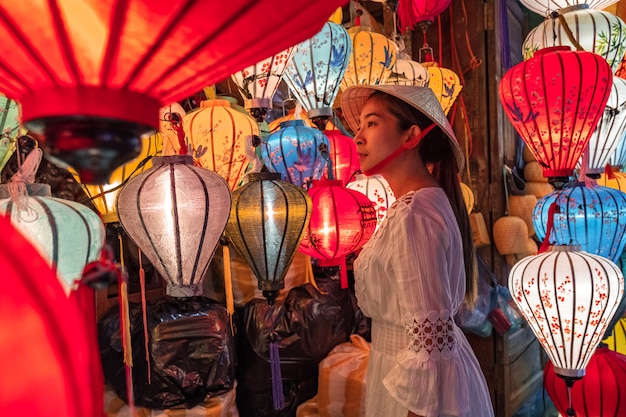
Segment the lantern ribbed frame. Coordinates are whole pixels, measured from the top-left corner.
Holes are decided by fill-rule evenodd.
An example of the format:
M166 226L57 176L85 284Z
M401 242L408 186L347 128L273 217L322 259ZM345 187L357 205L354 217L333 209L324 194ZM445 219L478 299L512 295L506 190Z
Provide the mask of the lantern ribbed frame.
M578 5L585 5L589 8L599 10L604 9L613 4L618 2L620 0L544 0L521 0L519 1L530 10L542 16L547 16L549 12L556 11Z
M513 266L508 277L508 287L515 303L552 362L556 373L564 377L575 378L584 376L586 367L595 349L617 309L624 292L624 279L618 266L607 258L585 252L574 246L552 246L549 251L522 259Z
M227 236L241 255L246 259L258 281L258 288L263 291L266 297L274 298L284 286L284 278L299 246L310 219L312 208L311 199L303 188L281 180L279 173L251 173L247 175L245 184L233 192L233 200L230 217L226 229Z
M603 340L603 343L607 345L608 349L626 355L626 317L621 317L616 323L611 334Z
M27 184L28 196L24 196L23 202L27 204L29 208L22 211L11 198L1 198L0 203L0 214L7 216L15 228L29 240L55 272L68 296L81 278L86 264L100 259L101 252L105 239L105 229L98 215L85 205L72 201L51 196L49 185L39 184ZM9 196L8 185L0 185L0 196L5 197Z
M532 218L535 231L540 242L544 240L549 219L550 206L554 203L559 211L553 214L553 227L549 238L551 244L564 245L577 245L587 252L608 258L615 262L619 259L626 243L626 193L610 188L601 186L593 187L588 187L581 182L553 192L539 199L533 210Z
M358 26L354 26L348 30L352 43L352 50L346 70L340 86L342 90L354 85L373 85L382 84L389 77L397 59L396 45L389 39L383 35L369 30L369 28Z
M598 185L610 188L624 192L626 192L626 173L621 172L617 171L618 172L612 172L610 176L608 176L605 174L601 174L597 181Z
M384 177L377 174L371 176L367 176L363 174L357 174L353 181L349 182L346 186L346 188L360 192L368 197L373 204L376 211L376 216L377 222L376 227L377 229L386 216L389 207L395 202L396 198Z
M330 144L330 149L329 153L332 169L333 179L341 180L344 186L355 177L360 170L360 166L358 158L357 150L352 138L342 134L340 130L325 130L324 133L328 139ZM330 179L330 174L326 176Z
M205 275L229 216L231 200L230 190L226 181L215 172L194 165L190 155L157 157L153 158L152 168L130 179L120 192L117 201L117 209L120 222L127 234L143 252L167 283L166 294L177 297L188 297L202 294L202 280Z
M383 82L380 84L403 85L408 85L425 87L429 87L430 73L421 63L411 60L398 58L393 68L390 76Z
M326 22L319 33L311 38L300 43L297 47L292 59L285 69L284 80L296 99L309 113L309 117L316 116L318 112L328 115L332 115L332 107L339 91L340 84L344 76L352 51L352 41L349 34L341 25L331 22Z
M282 122L279 130L267 136L266 140L261 145L261 157L268 171L280 173L283 181L308 188L313 180L320 179L326 167L326 162L319 149L321 144L330 149L329 139L319 130L305 125L303 120L295 119Z
M435 62L423 62L422 64L427 70L429 74L429 79L428 86L434 93L442 107L446 116L461 92L463 87L457 74L451 70L440 66Z
M514 66L504 74L499 84L499 97L506 115L544 170L544 176L552 180L566 178L572 175L577 162L582 152L587 146L607 103L611 91L612 77L610 67L604 59L594 53L582 51L571 51L568 47L558 46L540 50L531 58Z

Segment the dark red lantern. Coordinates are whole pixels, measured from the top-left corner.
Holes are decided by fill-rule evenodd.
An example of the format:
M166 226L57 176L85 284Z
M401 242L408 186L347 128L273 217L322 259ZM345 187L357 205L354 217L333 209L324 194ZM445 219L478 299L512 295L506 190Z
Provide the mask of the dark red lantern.
M581 154L587 146L592 135L603 113L611 91L613 79L610 66L601 56L585 51L572 51L568 46L555 46L536 51L533 57L511 68L502 78L499 84L499 97L507 116L530 150L535 158L543 166L543 174L555 187L560 188L573 173Z
M430 24L434 21L435 18L448 8L451 3L451 0L398 0L398 21L401 33L403 33L407 30L412 29L417 23L424 32L425 32Z
M585 376L571 387L571 409L568 415L569 402L567 389L565 380L557 375L554 371L552 363L548 362L544 370L544 387L561 415L570 416L573 410L576 416L600 417L626 416L626 409L623 404L626 397L626 356L620 353L612 351L605 347L598 347L587 365Z
M332 171L332 176L328 172L326 178L340 180L344 186L349 182L353 180L360 169L356 147L352 139L348 136L344 135L338 130L327 130L323 132L329 140L330 148L329 156L331 163L329 167Z
M342 288L347 288L346 255L358 250L367 242L374 232L377 218L376 211L373 204L365 194L344 187L340 180L315 180L308 191L312 201L312 213L308 227L299 249L300 251L317 259L319 265L323 267L340 266L340 273Z
M135 1L71 0L52 0L35 2L4 2L0 7L0 55L4 58L0 68L0 92L22 104L22 120L30 131L45 134L45 144L51 157L75 167L84 182L105 183L112 169L134 158L141 150L140 135L158 129L159 107L194 94L206 86L227 78L234 72L315 35L332 14L346 0L295 0L284 3L271 0L248 0L231 2L218 0L139 0Z

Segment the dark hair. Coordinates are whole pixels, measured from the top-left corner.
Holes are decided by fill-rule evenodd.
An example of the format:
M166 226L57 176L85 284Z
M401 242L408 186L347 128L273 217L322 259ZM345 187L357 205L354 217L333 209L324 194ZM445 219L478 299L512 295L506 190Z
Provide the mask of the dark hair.
M477 262L471 227L466 207L461 190L458 167L455 156L449 141L442 130L437 126L430 131L420 142L417 149L424 163L431 167L432 174L437 180L447 196L458 224L462 238L463 250L466 278L465 303L472 308L477 296ZM384 102L387 106L388 111L398 119L398 130L407 131L411 126L416 125L424 130L435 122L406 102L400 99L383 92L376 91L370 97Z

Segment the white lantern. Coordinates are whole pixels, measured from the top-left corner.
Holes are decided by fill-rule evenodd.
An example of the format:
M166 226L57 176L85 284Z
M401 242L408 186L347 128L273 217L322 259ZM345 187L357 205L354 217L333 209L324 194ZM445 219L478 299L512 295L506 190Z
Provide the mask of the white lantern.
M430 75L427 69L418 62L410 60L398 58L392 70L391 75L381 84L406 85L428 87L429 83Z
M613 4L618 2L620 0L520 0L522 4L532 11L542 16L546 16L550 12L568 8L569 7L579 5L586 5L590 8L599 10L604 9Z
M377 228L386 216L388 208L394 203L396 199L392 191L384 177L377 175L367 176L363 174L358 174L355 179L347 184L346 188L358 191L365 195L374 203L374 207L376 211Z

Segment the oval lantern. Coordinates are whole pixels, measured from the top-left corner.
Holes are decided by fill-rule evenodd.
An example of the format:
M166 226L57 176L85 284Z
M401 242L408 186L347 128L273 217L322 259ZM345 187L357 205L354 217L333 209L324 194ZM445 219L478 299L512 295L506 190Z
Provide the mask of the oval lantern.
M434 93L442 107L446 116L463 89L458 76L454 71L443 67L439 67L436 62L423 62L422 64L427 70L429 74L429 79L428 86Z
M614 263L606 258L579 250L572 246L552 246L550 251L523 258L512 267L508 279L508 287L516 305L548 356L554 367L554 371L570 385L575 380L585 375L585 369L615 312L624 293L624 281L621 271Z
M359 192L343 187L340 180L319 180L314 182L309 191L313 205L310 223L300 246L300 251L317 259L319 265L325 267L340 266L340 277L342 288L347 288L346 256L362 247L374 233L376 226L376 212L373 204L367 196Z
M73 167L84 181L104 184L114 168L135 158L141 149L140 136L158 129L158 114L161 106L190 96L204 87L225 79L234 72L313 36L344 1L336 0L319 0L313 8L308 1L296 0L278 5L274 0L263 0L242 3L217 0L146 0L117 2L57 0L50 2L1 4L0 53L5 63L0 69L0 91L22 104L23 121L28 129L45 137L45 144L60 162ZM37 28L32 30L19 23L32 20L37 15Z
M357 174L354 180L350 182L346 185L346 188L360 192L368 197L373 204L376 212L376 227L377 229L386 216L389 207L394 203L396 199L386 180L380 175L376 174L371 176L367 176L363 174Z
M298 45L292 59L285 70L284 80L296 99L308 113L308 117L315 121L320 130L324 130L326 123L333 113L332 107L339 91L339 87L348 65L352 50L352 41L347 31L339 24L327 22L319 33Z
M0 199L0 214L7 216L16 229L20 231L33 245L54 271L68 296L75 290L78 282L81 278L86 264L100 259L101 251L105 241L105 229L100 219L96 213L85 205L72 201L51 196L50 186L46 184L27 184L28 195L20 197L19 204L10 198ZM8 185L0 185L0 194L5 198L9 195Z
M202 280L205 275L229 216L231 199L230 190L225 180L214 172L194 165L190 155L154 157L152 168L130 179L120 192L117 201L117 210L120 223L128 235L142 251L167 283L166 294L175 297L188 297L202 294Z
M612 76L610 68L606 61L594 53L582 51L572 51L563 45L540 50L531 58L514 66L504 74L499 84L499 97L506 115L537 161L542 165L544 176L557 188L562 187L569 179L582 152L587 146L607 103L612 84Z
M332 173L327 173L327 178L332 179L340 180L344 186L355 177L360 168L356 146L351 137L344 135L338 130L325 130L324 133L328 139L330 144L329 156L331 162L327 168L332 168Z
M187 152L199 166L216 172L227 181L231 190L239 186L248 168L249 164L246 152L247 141L250 136L259 136L259 130L258 125L252 117L232 108L229 101L221 99L203 100L199 109L186 115L183 119L182 124L185 136ZM180 151L180 144L174 144L174 146L164 146L164 155L177 155Z
M311 199L303 188L281 180L279 173L252 173L247 175L247 182L234 192L231 212L226 229L227 236L241 255L246 259L258 281L258 287L267 299L269 304L273 304L280 291L284 286L284 279L309 222L311 211Z
M540 49L560 45L577 49L578 45L585 51L596 53L607 61L613 73L617 70L626 51L626 24L617 16L605 11L589 9L584 5L570 7L560 13L558 20L548 17L541 23L529 32L522 46L524 59L529 59Z
M354 26L348 29L352 43L352 52L350 56L349 63L340 86L342 90L354 85L373 85L382 84L390 75L397 58L397 47L392 41L383 35L369 30L370 29L362 26Z
M577 245L587 252L608 258L615 262L619 259L626 243L626 193L614 189L601 186L593 187L587 187L583 181L553 192L539 199L533 210L533 225L537 236L540 241L544 241L550 221L551 205L555 204L555 210L552 216L552 226L548 242L559 245Z
M438 16L450 6L452 0L411 0L409 1L402 1L398 2L398 20L400 32L404 33L408 30L412 30L417 23L425 33L428 27L434 20Z
M427 87L429 83L430 75L427 69L421 63L411 60L398 58L395 65L392 69L391 74L382 84L407 85Z
M542 16L547 16L550 12L568 8L577 5L587 5L590 9L602 10L613 4L618 2L620 0L541 0L521 0L519 1L530 10Z
M279 130L269 135L261 146L261 154L263 162L269 171L280 173L283 181L308 188L313 180L320 179L327 165L320 151L320 145L324 145L328 149L330 145L327 137L317 129L306 126L303 120L294 119L294 120L282 122Z

